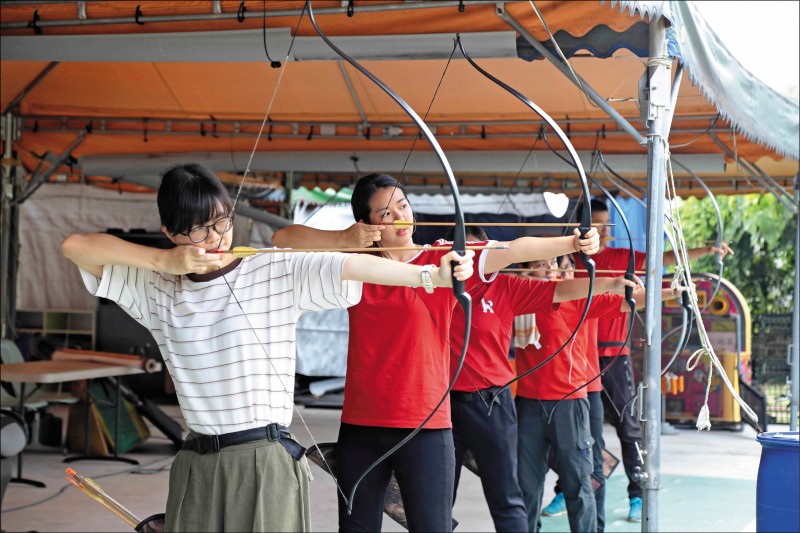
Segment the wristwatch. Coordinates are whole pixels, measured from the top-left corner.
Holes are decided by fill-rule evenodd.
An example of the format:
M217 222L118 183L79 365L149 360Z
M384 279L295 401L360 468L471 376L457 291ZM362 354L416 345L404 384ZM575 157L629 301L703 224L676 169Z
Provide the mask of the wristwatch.
M431 276L431 271L434 267L434 265L424 265L420 273L421 281L421 285L427 293L432 294L434 291L434 287Z

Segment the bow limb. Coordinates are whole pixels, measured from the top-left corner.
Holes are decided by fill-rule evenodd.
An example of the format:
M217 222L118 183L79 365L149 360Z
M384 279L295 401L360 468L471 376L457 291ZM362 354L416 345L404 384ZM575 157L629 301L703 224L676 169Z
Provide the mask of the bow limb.
M417 125L432 147L448 179L454 203L455 215L455 226L452 250L464 255L466 247L466 232L457 184L449 163L441 147L425 123L405 101L374 75L335 45L321 30L316 22L310 0L306 0L306 6L310 20L316 32L330 48L379 87L399 105ZM447 399L463 366L468 347L472 313L471 296L465 291L465 282L457 280L453 276L453 289L455 298L463 309L465 317L465 328L463 344L457 368L445 393L431 412L420 425L373 463L357 479L350 492L347 502L348 514L352 512L353 500L359 484L376 466L389 457L414 437L434 415Z
M662 337L662 342L680 329L681 333L680 337L676 345L676 349L669 362L663 371L664 374L683 350L687 344L691 333L693 312L691 305L691 298L685 290L681 295L682 319L680 328L675 328ZM596 156L601 164L601 169L606 179L625 192L645 209L647 208L645 202L606 174L606 170L635 190L644 196L646 192L641 189L618 174L605 162L601 152L597 151ZM681 263L677 245L671 231L664 231L669 242L676 260L676 267ZM688 278L684 273L682 276L687 286L689 282Z
M707 194L714 208L717 221L717 232L715 242L715 246L718 250L721 249L722 244L724 227L719 206L714 194L705 182L694 172L684 165L672 159L672 162L684 169L688 173L698 182ZM715 253L715 260L718 272L718 277L716 285L704 308L700 312L701 315L707 310L718 293L721 284L724 267L720 251Z
M551 418L559 403L602 377L606 372L610 370L619 359L622 353L631 337L637 305L636 301L633 296L633 287L626 286L624 297L629 306L630 310L628 322L628 331L624 342L619 351L612 362L603 369L596 375L577 388L560 398L551 411L549 418ZM624 226L629 240L632 242L632 235L625 215L613 195L596 180L590 176L587 178L608 198L619 214ZM631 245L629 248L629 255L628 264L624 275L625 279L633 282L635 279L635 251Z
M481 74L514 96L536 113L553 129L565 146L579 175L585 200L579 230L582 238L590 231L592 219L590 203L590 192L587 177L576 151L570 141L555 121L542 109L524 95L486 71L473 61L464 48L460 35L456 38L460 49L467 61ZM579 252L581 259L587 270L589 281L589 287L585 306L579 321L569 338L551 355L535 366L511 380L498 390L493 396L489 408L490 413L499 395L517 381L529 375L551 360L567 346L573 340L586 318L593 297L595 263L586 253Z

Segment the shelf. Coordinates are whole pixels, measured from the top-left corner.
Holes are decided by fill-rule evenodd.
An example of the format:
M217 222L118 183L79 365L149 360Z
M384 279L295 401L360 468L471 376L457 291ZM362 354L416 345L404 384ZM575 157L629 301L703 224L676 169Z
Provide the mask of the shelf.
M96 330L95 319L96 314L94 310L50 309L17 309L15 331L18 333L29 334L51 340L54 344L65 344L78 341L88 349L94 349L95 345Z

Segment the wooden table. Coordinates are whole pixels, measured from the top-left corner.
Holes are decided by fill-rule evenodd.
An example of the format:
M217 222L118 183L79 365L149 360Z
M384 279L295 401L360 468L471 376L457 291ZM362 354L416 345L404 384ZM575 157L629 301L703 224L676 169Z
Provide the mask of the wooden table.
M47 360L8 364L0 364L0 380L15 383L20 383L20 395L18 408L23 417L25 410L25 383L49 384L139 374L144 372L141 368L130 366L78 361ZM119 457L117 454L120 419L120 395L119 380L117 380L116 387L115 413L114 450L113 456L90 456L88 452L89 448L89 417L91 398L87 401L85 428L85 455L66 459L68 461L83 459L119 460L135 464L139 464L136 460ZM23 452L18 455L17 476L10 481L22 483L45 488L45 484L39 481L22 478L22 460Z

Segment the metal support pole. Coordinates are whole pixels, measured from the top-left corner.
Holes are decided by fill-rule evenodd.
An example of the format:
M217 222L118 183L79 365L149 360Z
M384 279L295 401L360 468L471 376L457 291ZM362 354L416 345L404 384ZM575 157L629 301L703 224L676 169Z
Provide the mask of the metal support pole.
M17 119L10 111L0 116L3 148L2 157L2 180L0 184L0 290L2 294L0 305L0 338L11 338L13 334L13 328L16 305L16 279L18 250L19 242L17 233L18 229L19 210L14 204L18 189L13 144L18 134Z
M666 130L665 122L669 117L670 95L670 77L667 53L665 24L664 19L658 18L649 22L649 58L647 70L649 99L647 116L648 180L647 209L646 304L645 322L646 338L644 367L639 409L643 432L642 447L643 470L638 479L643 485L643 509L642 532L659 531L658 515L659 511L658 491L660 487L660 434L661 412L660 383L661 359L661 332L660 303L664 247L664 208L666 184L665 141L663 135Z
M798 206L793 203L794 201L791 197L787 197L786 192L780 187L775 187L753 168L751 163L745 159L740 157L723 143L713 132L708 135L727 155L735 160L739 165L762 185L766 189L772 194L788 209L793 212L798 212Z
M798 431L798 407L800 404L800 211L799 209L796 218L797 225L796 229L795 250L795 281L793 301L792 355L791 380L790 431ZM800 172L795 177L795 189L794 193L795 201L800 204Z

